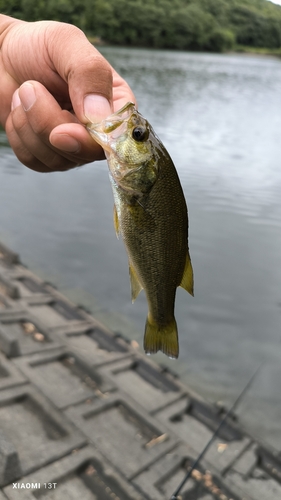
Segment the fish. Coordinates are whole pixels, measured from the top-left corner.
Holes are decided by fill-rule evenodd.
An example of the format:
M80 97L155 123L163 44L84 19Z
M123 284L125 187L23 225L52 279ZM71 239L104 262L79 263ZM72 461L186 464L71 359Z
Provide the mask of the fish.
M107 159L114 200L114 224L117 237L121 236L127 249L131 290L131 297L133 303L141 290L145 291L148 307L148 312L145 327L143 348L146 354L154 354L160 350L170 358L178 358L179 352L178 331L174 313L176 290L179 285L193 296L194 290L193 272L188 245L188 211L184 195L176 169L169 154L149 123L138 111L134 103L128 102L119 110L97 124L91 123L87 124L87 128L92 138L103 148Z

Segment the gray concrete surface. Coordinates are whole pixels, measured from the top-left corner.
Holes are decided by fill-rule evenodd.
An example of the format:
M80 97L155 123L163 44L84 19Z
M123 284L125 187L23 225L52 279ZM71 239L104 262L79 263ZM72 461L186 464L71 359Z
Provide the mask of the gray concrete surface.
M84 310L63 297L52 285L43 282L19 262L18 256L0 244L0 376L0 500L58 500L66 498L70 500L169 500L191 464L202 449L223 417L222 407L208 404L175 376L143 355L122 337L115 335ZM201 464L193 472L191 480L184 487L179 498L185 500L281 500L281 457L255 440L241 428L237 419L232 417L213 443Z

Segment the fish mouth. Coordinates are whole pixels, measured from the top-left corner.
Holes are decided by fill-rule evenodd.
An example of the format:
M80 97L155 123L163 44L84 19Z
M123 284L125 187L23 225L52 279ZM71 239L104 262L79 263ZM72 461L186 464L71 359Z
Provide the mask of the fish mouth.
M136 112L136 105L132 102L127 102L121 109L114 113L110 115L99 123L89 123L86 127L90 134L95 140L99 144L100 144L105 151L110 151L111 141L119 137L125 130L126 124L134 112Z

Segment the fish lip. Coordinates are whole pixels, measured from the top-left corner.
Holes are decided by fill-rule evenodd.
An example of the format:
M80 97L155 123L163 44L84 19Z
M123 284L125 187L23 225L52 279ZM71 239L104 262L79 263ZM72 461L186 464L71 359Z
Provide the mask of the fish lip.
M111 148L109 142L109 134L128 121L132 114L136 109L135 103L131 102L127 102L121 109L114 113L97 123L91 123L87 124L86 128L92 137L102 146L104 150L109 152ZM128 110L128 115L124 117L121 116Z
M121 115L126 111L130 109L131 109L131 113L130 114L135 110L136 110L136 106L134 102L128 101L122 108L108 117L109 118L116 116L120 116Z
M108 137L106 134L96 130L92 128L92 124L89 125L91 126L86 126L87 131L89 132L92 137L105 151L110 152L110 146L108 141Z
M100 127L103 123L108 121L112 119L119 118L120 120L120 115L121 115L126 111L131 109L131 113L136 110L136 106L133 102L129 101L122 107L122 108L115 112L109 115L105 118L99 122L93 123L94 122L90 122L90 126L94 127L95 128ZM129 117L127 118L123 118L124 122L125 120L126 122Z

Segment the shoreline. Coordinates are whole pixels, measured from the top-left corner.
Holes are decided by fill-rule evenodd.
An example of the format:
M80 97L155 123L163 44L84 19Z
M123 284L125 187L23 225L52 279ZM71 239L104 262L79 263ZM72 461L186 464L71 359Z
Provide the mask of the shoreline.
M177 52L190 52L194 53L225 54L236 54L247 55L270 56L280 58L281 56L281 47L279 48L273 49L261 47L250 47L246 46L238 45L233 49L228 51L220 52L211 51L184 50L177 49L164 47L151 47L128 45L118 45L112 44L104 40L99 37L91 36L86 36L92 45L99 47L104 47L108 46L113 47L139 49L152 50L169 50Z

